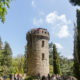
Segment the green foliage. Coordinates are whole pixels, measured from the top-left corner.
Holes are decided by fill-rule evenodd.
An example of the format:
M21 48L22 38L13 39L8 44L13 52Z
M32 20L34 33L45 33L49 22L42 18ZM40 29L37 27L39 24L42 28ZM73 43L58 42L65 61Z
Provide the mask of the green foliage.
M8 43L6 41L3 54L3 61L2 65L7 65L5 66L10 67L12 63L12 51Z
M0 50L0 77L2 72L2 67L1 63L3 62L2 59L3 53L2 55L3 51L4 50Z
M2 41L0 36L0 49L2 49Z
M25 49L24 60L24 73L27 73L27 46L26 44Z
M54 43L53 45L53 68L54 74L61 74L60 65L59 59L59 55L57 51L56 45Z
M49 71L52 76L53 74L53 66L51 64L49 67Z
M75 39L74 48L74 74L77 79L78 77L78 80L80 80L80 10L77 10L77 28L76 26L77 32L74 34L77 34L75 38L77 39ZM77 70L76 71L76 69L77 69Z
M49 43L49 64L52 65L53 65L53 43L51 43L53 42Z
M70 2L74 5L79 5L80 7L80 0L70 0Z
M79 63L80 65L80 10L77 10L77 34L78 32L77 39L77 50Z
M12 52L10 47L8 43L6 41L4 49L1 49L0 52L0 76L2 76L6 75L6 76L10 74L11 73L12 73L11 69L12 65Z
M60 70L61 68L61 73L67 75L73 75L73 64L74 64L72 59L65 58L64 56L60 56L59 52L58 54L59 58ZM50 70L50 74L53 74L54 71L53 70L54 65L52 68L53 62L53 43L49 43L49 51L50 55L49 58Z
M62 74L73 76L73 60L72 59L68 59L62 56L60 58L60 66Z
M3 23L5 22L5 16L7 13L7 8L11 7L9 6L10 0L0 0L0 18Z
M17 58L13 58L12 63L12 65L13 73L17 74L18 73L24 74L24 56L18 56Z
M79 68L80 70L79 63L78 62L74 62L74 76L78 79L80 80L80 75ZM77 70L76 71L76 69L77 69Z

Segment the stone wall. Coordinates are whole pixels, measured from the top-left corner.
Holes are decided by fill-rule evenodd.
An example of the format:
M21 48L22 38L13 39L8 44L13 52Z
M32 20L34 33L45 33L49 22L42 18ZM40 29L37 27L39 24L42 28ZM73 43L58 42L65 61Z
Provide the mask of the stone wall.
M27 59L27 75L34 76L40 74L42 77L43 75L47 76L49 72L49 44L48 46L49 35L48 31L43 29L40 29L37 33L35 29L34 32L30 32L32 31L28 32L27 37L28 45L27 43L28 48ZM43 33L44 30L45 33Z

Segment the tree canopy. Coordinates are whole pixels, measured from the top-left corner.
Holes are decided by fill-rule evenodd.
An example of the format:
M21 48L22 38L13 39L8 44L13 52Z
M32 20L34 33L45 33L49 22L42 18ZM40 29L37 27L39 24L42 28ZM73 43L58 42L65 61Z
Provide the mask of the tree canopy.
M77 10L77 25L75 33L74 48L74 74L77 79L80 80L80 10ZM77 70L76 71L76 69L77 69Z
M53 45L53 72L56 74L61 74L60 65L59 59L59 55L57 51L56 45L54 43Z
M70 0L70 2L74 5L76 5L80 6L80 0Z
M10 4L10 0L0 0L0 19L4 24L5 20L5 16L7 13L7 8L9 8L10 7L9 2Z
M0 49L2 49L2 41L0 36Z

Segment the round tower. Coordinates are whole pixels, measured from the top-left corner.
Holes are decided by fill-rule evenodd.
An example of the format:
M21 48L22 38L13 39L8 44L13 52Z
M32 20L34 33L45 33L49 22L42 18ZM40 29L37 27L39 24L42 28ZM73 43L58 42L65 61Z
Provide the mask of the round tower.
M35 76L39 74L41 75L39 76L43 76L43 75L47 76L49 73L49 46L48 42L50 38L49 33L46 29L40 28L36 28L38 29L33 29L27 33L27 38L26 36L27 40L27 75L34 76Z

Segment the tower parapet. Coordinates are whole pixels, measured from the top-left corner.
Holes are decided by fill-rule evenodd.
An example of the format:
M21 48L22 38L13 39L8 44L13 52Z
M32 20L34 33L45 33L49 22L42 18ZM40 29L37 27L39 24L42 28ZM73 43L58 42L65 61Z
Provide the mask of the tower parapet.
M30 36L30 35L35 36L43 36L47 39L49 40L50 36L49 38L49 31L48 33L47 29L40 28L34 29L33 29L27 33L27 41L28 39Z

